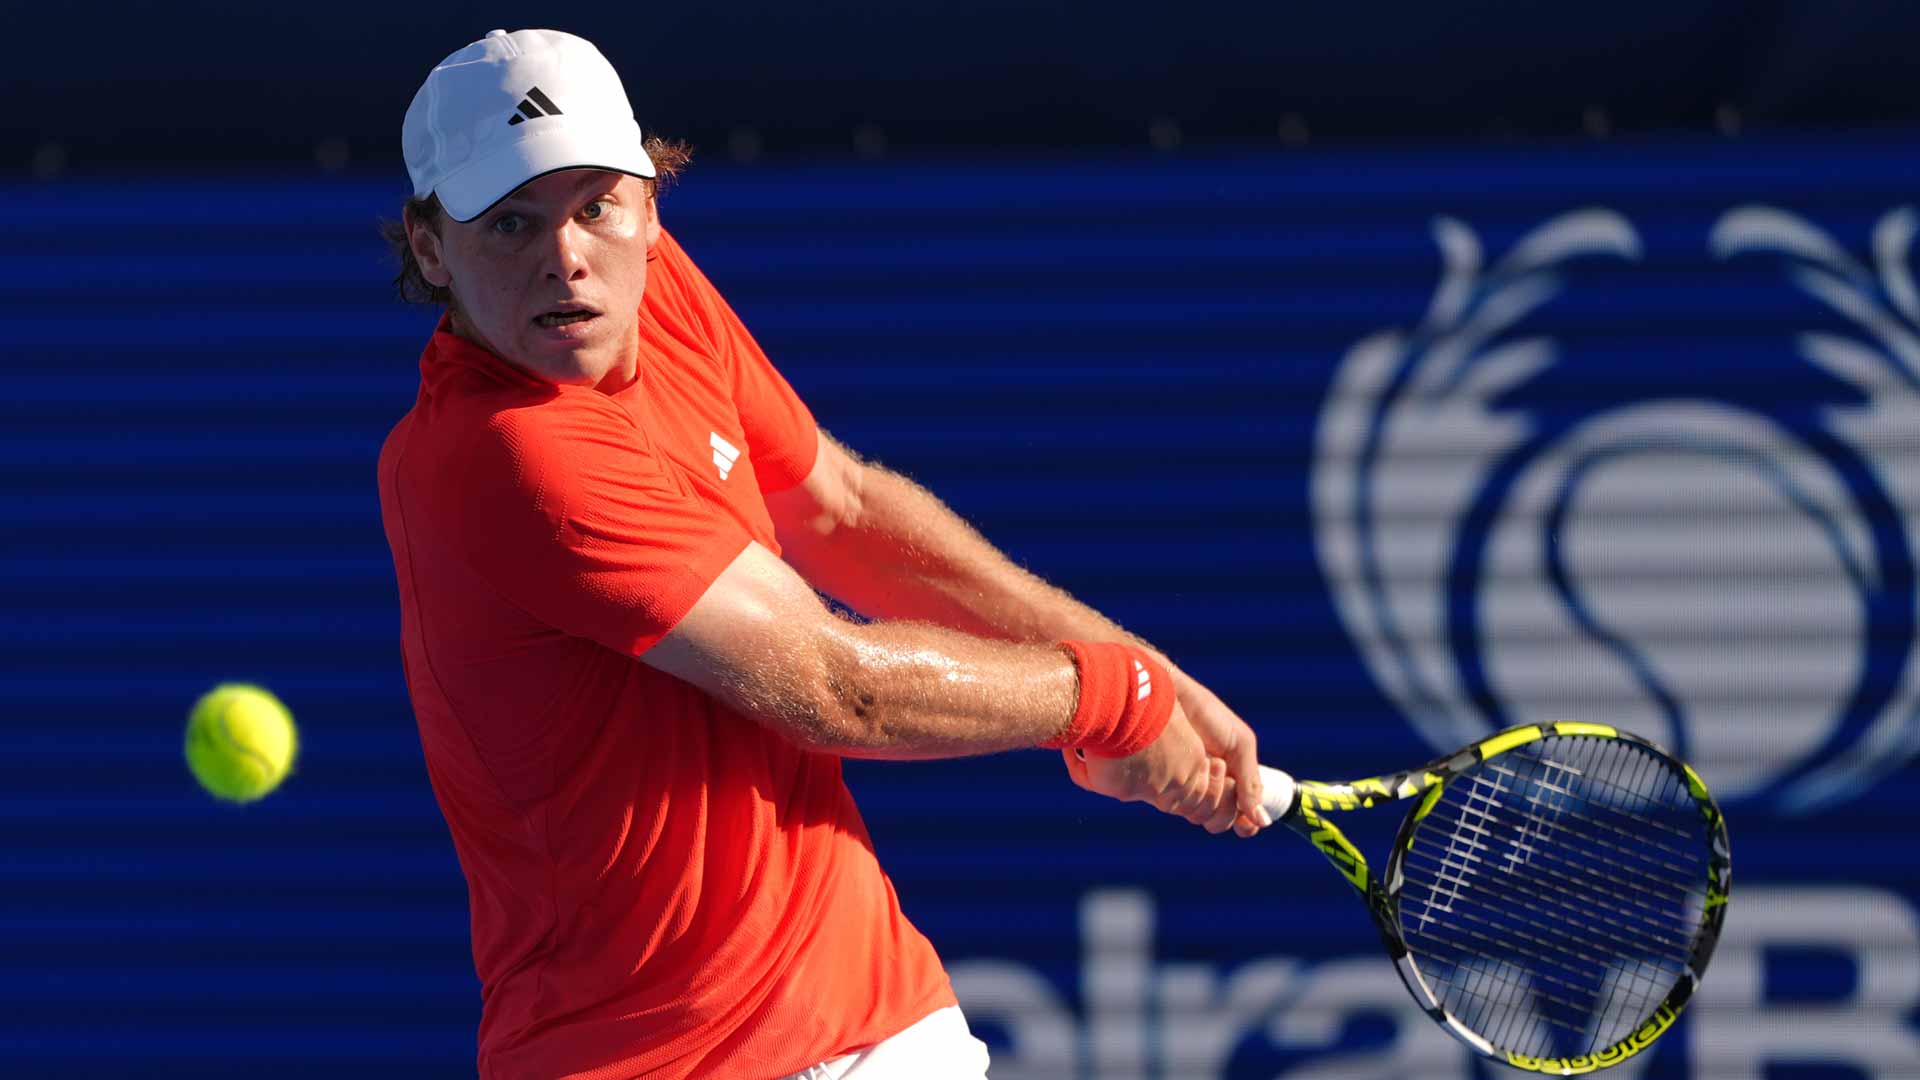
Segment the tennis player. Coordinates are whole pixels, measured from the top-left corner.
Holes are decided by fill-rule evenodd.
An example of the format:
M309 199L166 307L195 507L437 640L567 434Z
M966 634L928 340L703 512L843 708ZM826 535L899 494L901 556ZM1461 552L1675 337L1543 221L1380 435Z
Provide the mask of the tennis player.
M403 662L432 783L469 883L473 953L484 992L477 1065L487 1080L654 1077L977 1080L988 1066L931 945L906 919L842 778L841 758L920 759L1059 747L1080 786L1248 836L1261 827L1254 733L1213 695L1102 616L1016 567L930 494L832 441L658 218L656 187L686 161L684 149L642 137L617 74L590 43L558 31L493 32L434 67L405 115L402 144L414 191L397 230L403 291L447 307L422 356L419 398L381 450L378 487L401 594ZM831 613L816 588L876 620L859 624Z

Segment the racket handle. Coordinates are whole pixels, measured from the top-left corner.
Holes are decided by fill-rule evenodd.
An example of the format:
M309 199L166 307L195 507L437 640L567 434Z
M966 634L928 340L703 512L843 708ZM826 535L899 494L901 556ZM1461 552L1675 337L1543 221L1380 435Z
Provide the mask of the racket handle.
M1262 765L1260 771L1263 793L1263 807L1275 822L1279 822L1294 806L1297 784L1290 775L1280 770Z

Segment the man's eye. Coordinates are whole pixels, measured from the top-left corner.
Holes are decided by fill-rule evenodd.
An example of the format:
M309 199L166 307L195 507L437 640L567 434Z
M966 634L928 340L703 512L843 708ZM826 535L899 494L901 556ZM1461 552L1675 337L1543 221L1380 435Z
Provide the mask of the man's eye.
M592 220L605 216L611 210L604 200L597 200L586 205L582 210L582 216Z
M502 235L512 235L518 232L523 223L521 218L515 215L504 215L494 221L492 227L495 232Z

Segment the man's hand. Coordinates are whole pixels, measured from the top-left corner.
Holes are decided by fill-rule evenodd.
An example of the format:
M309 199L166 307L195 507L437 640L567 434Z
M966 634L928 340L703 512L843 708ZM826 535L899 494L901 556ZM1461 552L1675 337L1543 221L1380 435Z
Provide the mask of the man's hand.
M1248 724L1213 693L1162 656L1161 660L1173 673L1178 700L1190 724L1208 753L1225 762L1225 770L1234 787L1239 815L1247 825L1272 825L1271 817L1263 809L1256 736Z
M1240 813L1235 798L1235 786L1225 760L1210 756L1201 737L1191 724L1183 706L1177 704L1162 736L1140 753L1124 758L1081 757L1075 750L1062 753L1072 780L1083 788L1124 801L1144 801L1165 812L1179 816L1216 834L1233 827L1240 836L1252 836L1260 826Z

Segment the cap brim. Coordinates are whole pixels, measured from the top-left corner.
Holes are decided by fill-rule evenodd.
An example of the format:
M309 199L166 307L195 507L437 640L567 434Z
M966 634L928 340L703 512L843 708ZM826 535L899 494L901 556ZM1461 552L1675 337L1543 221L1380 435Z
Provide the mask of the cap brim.
M537 129L522 135L500 151L472 162L443 178L434 190L444 210L456 221L470 222L532 180L561 170L588 168L619 172L645 178L656 176L654 166L643 147L639 126L630 119L614 124L589 124L562 117L549 117L537 121Z

